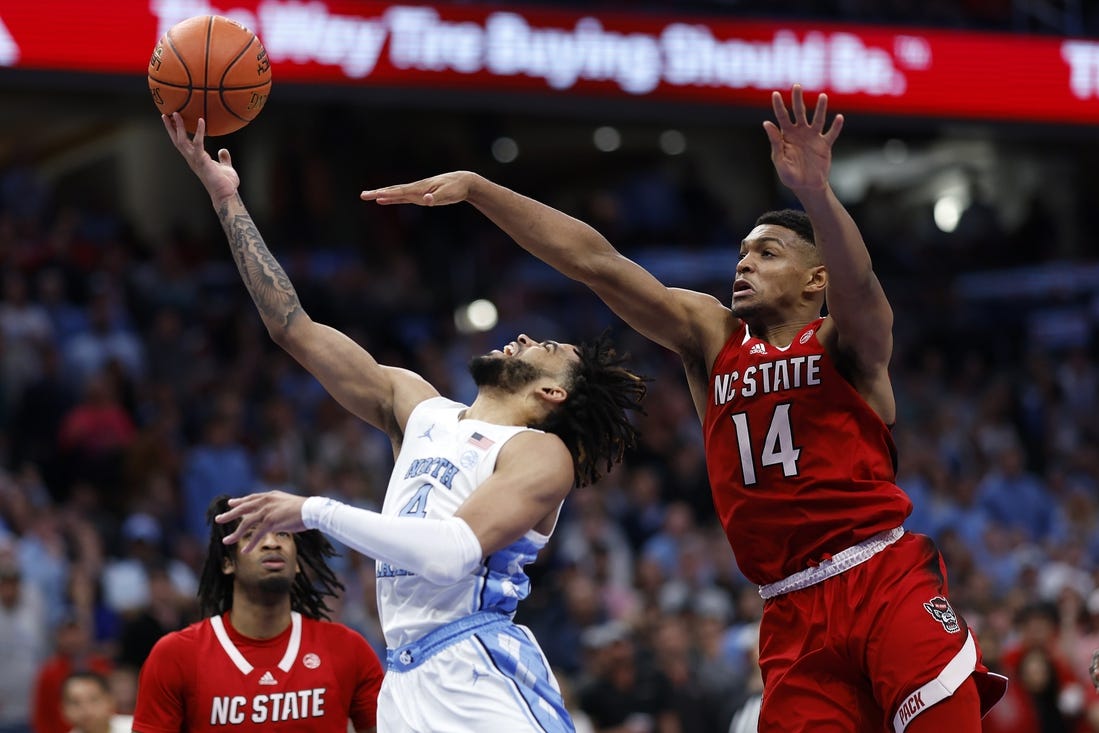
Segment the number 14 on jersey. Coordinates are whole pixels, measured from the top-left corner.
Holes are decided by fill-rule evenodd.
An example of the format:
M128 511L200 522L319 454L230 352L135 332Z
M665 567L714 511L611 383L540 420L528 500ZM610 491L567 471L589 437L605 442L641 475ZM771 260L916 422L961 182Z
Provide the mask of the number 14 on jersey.
M791 423L789 414L791 403L782 403L775 406L766 435L760 447L759 464L762 468L781 464L784 476L788 478L798 475L797 463L801 449L794 446ZM755 452L749 428L748 414L744 411L730 415L735 427L744 483L747 487L757 483Z

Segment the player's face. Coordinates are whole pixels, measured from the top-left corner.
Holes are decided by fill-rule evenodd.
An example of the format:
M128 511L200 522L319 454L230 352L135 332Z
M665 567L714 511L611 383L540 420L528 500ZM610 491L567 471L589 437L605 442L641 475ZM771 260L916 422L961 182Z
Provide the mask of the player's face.
M114 707L112 697L94 680L78 679L71 679L65 686L62 697L62 710L65 717L75 729L87 732L107 730Z
M252 550L247 553L239 548L234 559L226 561L225 572L234 573L236 583L274 593L284 592L288 593L299 568L297 558L297 547L292 534L288 532L268 532ZM236 546L243 549L252 538L252 532L246 532Z
M502 348L473 359L470 365L470 372L478 386L498 387L515 393L542 378L564 381L568 371L580 360L575 346L550 340L537 342L525 334L519 334L516 339Z
M781 313L801 297L810 263L806 244L791 230L772 224L765 224L755 227L741 243L732 294L732 311L742 319Z

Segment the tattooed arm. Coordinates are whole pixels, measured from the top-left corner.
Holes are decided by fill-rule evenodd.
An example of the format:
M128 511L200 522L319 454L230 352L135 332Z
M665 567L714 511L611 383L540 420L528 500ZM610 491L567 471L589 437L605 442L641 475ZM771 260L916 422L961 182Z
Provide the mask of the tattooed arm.
M421 401L439 393L419 376L406 370L379 365L371 354L341 332L312 320L304 310L286 273L269 250L238 193L239 179L227 150L219 150L217 162L207 154L203 146L204 124L200 119L194 138L190 140L179 116L164 117L164 123L173 142L207 190L227 237L238 271L272 338L322 383L329 394L348 410L373 425L387 432L398 447L404 425L413 407Z

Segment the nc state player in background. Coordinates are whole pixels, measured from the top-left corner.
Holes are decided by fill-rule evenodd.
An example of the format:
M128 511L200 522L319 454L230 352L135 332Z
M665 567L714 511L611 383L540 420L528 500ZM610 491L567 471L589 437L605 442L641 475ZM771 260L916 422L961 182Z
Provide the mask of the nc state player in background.
M347 733L349 719L357 732L375 731L377 698L383 674L379 659L361 635L349 628L329 621L325 596L335 596L344 588L325 561L335 553L330 543L318 530L299 533L271 532L257 539L253 550L246 553L241 545L225 545L222 541L236 526L213 523L212 517L229 509L226 495L213 500L206 517L211 524L209 547L200 581L199 598L204 620L160 638L141 669L133 727L135 733L175 733L223 730L287 733Z
M595 291L615 312L643 335L680 354L702 425L714 503L742 571L767 598L761 626L760 657L764 689L760 731L875 730L966 733L980 730L980 717L1003 693L1005 679L987 674L971 631L950 606L943 560L929 537L904 533L901 525L912 509L908 497L895 484L895 448L889 431L897 413L889 375L893 315L858 229L829 186L831 150L844 122L839 115L826 130L826 96L820 95L810 121L800 85L793 86L791 115L778 92L771 94L776 121L764 123L779 179L796 194L805 211L767 212L741 243L730 308L706 294L666 287L584 223L468 172L451 173L409 184L362 192L362 198L384 204L407 203L432 206L467 200L534 255ZM820 317L826 295L830 315Z

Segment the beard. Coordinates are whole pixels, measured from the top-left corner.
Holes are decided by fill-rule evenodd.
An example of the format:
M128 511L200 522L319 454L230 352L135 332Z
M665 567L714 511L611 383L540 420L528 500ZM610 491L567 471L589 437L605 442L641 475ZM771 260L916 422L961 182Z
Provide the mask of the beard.
M283 576L262 577L256 584L256 589L261 593L270 596L278 596L289 595L292 589L294 578Z
M531 383L542 376L542 371L530 364L519 360L484 355L473 358L469 364L469 372L477 387L490 387L502 389L509 392L514 392Z

